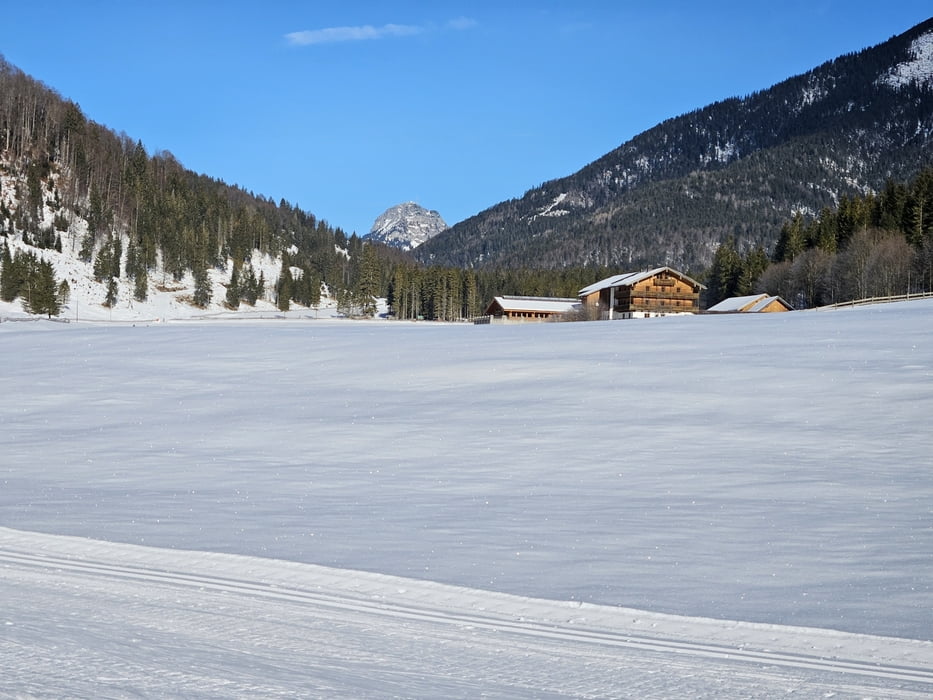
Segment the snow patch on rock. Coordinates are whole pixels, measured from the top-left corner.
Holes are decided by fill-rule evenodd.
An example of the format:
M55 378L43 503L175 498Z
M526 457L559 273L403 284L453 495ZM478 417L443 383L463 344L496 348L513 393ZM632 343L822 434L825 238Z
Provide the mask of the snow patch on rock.
M405 250L410 250L420 245L449 227L437 211L426 209L414 202L407 202L389 208L376 219L367 236L369 240Z
M933 33L927 33L913 41L910 48L911 60L897 64L879 78L879 83L896 89L914 83L922 86L933 87Z

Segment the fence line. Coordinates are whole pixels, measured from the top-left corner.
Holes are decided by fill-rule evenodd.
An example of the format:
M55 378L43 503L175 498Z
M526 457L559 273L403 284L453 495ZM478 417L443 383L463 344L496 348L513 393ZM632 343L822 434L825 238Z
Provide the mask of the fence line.
M835 303L818 307L817 310L823 310L882 303L887 303L901 301L908 301L916 299L929 298L933 297L933 292L917 292L917 293L877 297L872 297Z
M32 315L34 316L22 317L14 317L0 316L0 322L6 323L11 322L31 322L48 321L60 323L70 323L69 319L54 317L49 318L45 315Z

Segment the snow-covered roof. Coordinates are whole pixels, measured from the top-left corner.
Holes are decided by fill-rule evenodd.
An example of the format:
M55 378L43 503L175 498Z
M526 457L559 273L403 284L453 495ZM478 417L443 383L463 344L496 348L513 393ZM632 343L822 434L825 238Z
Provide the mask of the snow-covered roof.
M597 291L611 287L619 286L623 284L627 278L631 277L638 273L623 273L618 275L612 276L604 279L585 287L579 291L579 297L587 296Z
M579 303L579 299L523 296L498 296L493 299L504 311L546 312L551 313L563 313L573 310Z
M777 301L789 309L793 308L784 300L778 296L771 296L762 292L762 294L734 297L728 298L709 308L707 311L715 313L732 313L739 312L756 313L761 311L774 302Z
M763 310L768 306L774 302L777 301L784 305L788 309L794 308L780 296L768 296L754 304L751 308L747 309L748 312L759 312Z
M741 296L728 298L716 304L708 309L709 312L737 312L745 310L749 306L769 297L767 294L757 294L755 295Z
M644 280L655 276L665 271L683 280L701 288L706 287L686 275L667 266L644 271L624 273L606 278L584 288L579 291L579 297L587 296L595 292L612 287L627 286L634 285Z

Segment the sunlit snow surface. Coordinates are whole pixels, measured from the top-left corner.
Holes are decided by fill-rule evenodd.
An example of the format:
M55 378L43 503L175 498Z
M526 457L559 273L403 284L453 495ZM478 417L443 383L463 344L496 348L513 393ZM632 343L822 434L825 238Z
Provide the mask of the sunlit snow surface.
M0 527L0 622L0 657L17 663L1 674L0 693L59 694L71 681L83 696L97 685L130 692L207 695L289 690L323 696L523 695L613 695L642 678L645 694L782 694L804 681L809 689L882 695L932 691L933 650L930 644L838 634L840 648L914 669L909 677L744 661L742 672L705 656L574 640L563 634L579 622L575 613L554 622L554 611L589 609L613 640L631 633L606 605L686 616L678 629L695 642L722 633L697 630L701 617L744 621L752 643L765 650L775 624L925 640L933 638L933 303L918 301L855 310L512 327L297 320L178 322L147 326L33 323L0 323L0 431ZM501 614L514 622L526 605L488 591L535 599L527 619L560 628L538 657L539 630L514 632L462 612L502 604ZM342 607L347 589L388 580L377 593L391 609L413 607L415 620ZM303 594L281 601L268 592L279 586L326 590L340 605L321 609ZM809 655L810 639L783 629L777 635ZM426 608L454 619L435 638ZM30 533L76 536L149 547L128 548ZM214 576L262 589L217 589ZM660 660L681 670L646 680ZM137 556L141 574L135 578L120 568ZM176 662L178 675L145 680ZM429 639L449 647L425 657ZM276 562L196 552L259 556ZM413 603L399 589L420 591ZM164 570L188 578L161 580Z
M815 629L671 616L623 608L518 597L427 582L276 560L105 543L0 528L0 591L7 606L0 615L0 697L284 697L555 698L560 697L651 698L692 697L856 697L925 698L933 685L930 643Z

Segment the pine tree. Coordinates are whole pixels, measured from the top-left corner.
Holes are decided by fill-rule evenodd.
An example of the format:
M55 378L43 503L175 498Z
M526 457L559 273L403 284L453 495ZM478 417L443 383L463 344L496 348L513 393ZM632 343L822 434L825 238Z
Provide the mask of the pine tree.
M234 263L229 283L227 287L226 298L226 303L229 308L235 310L239 308L241 292L240 287L238 265Z
M410 318L409 312L410 306L409 301L409 297L407 293L408 271L407 267L403 265L399 265L395 270L393 276L389 301L391 307L394 311L396 318L405 319Z
M121 278L122 240L119 235L114 235L111 241L111 253L110 262L111 266L109 274L115 278Z
M707 295L707 305L711 306L723 300L736 295L739 281L742 271L742 261L735 247L735 239L730 237L718 247L715 253L709 275Z
M0 252L0 299L7 302L15 300L20 291L21 282L8 247L5 243Z
M479 314L479 307L478 286L475 272L471 270L465 272L463 286L464 284L463 294L464 302L463 315L467 318L473 318Z
M145 301L148 296L148 273L145 267L140 267L135 274L134 283L134 298L138 301Z
M62 306L66 305L70 299L71 291L70 286L67 280L63 280L58 286L57 293L57 297L59 305Z
M807 243L809 248L817 247L829 253L835 253L837 250L838 228L838 221L835 213L828 208L824 208L817 220L815 225L810 229Z
M889 180L876 201L876 206L873 217L875 225L884 230L900 230L905 203L908 196L908 190L906 186Z
M904 203L904 211L902 217L902 227L908 242L918 247L922 245L925 238L933 233L933 167L922 172L912 184L909 195Z
M757 291L756 286L759 279L764 271L768 266L768 256L760 246L747 254L742 262L741 271L738 278L735 293L739 296L749 295Z
M308 305L311 306L316 307L320 304L321 296L321 285L320 280L315 273L308 272L307 274L309 289Z
M278 309L282 311L289 311L292 293L293 283L294 282L290 268L284 261L282 270L276 285L276 304Z
M855 233L868 227L870 223L870 213L871 207L870 198L844 197L840 201L836 212L838 243L838 248L843 248Z
M360 291L364 294L368 294L372 296L379 296L381 291L379 287L380 277L380 262L374 245L370 244L362 244L361 260L359 271L359 281Z
M112 277L112 249L108 246L103 246L99 251L94 261L93 270L94 277L97 282L103 282L104 279Z
M29 312L35 314L47 314L49 318L60 313L61 307L60 298L58 292L58 285L55 278L52 264L44 260L36 260L30 277L29 284L29 294L26 306Z
M786 261L791 262L805 249L806 245L803 230L803 217L799 212L795 213L791 221L784 224L781 230L779 239L775 249L774 258L774 262L782 262Z
M255 272L251 264L247 263L243 270L240 285L239 283L241 300L251 306L255 306L257 300L261 294L259 283L255 275Z
M112 308L116 305L118 297L118 285L117 280L111 277L107 284L107 294L105 299L104 306Z
M254 291L254 302L259 299L264 298L266 291L266 281L263 269L261 270L260 275L257 281Z
M210 303L211 297L210 277L207 269L202 266L197 268L194 273L195 290L193 296L193 301L195 305L201 308L205 308Z

